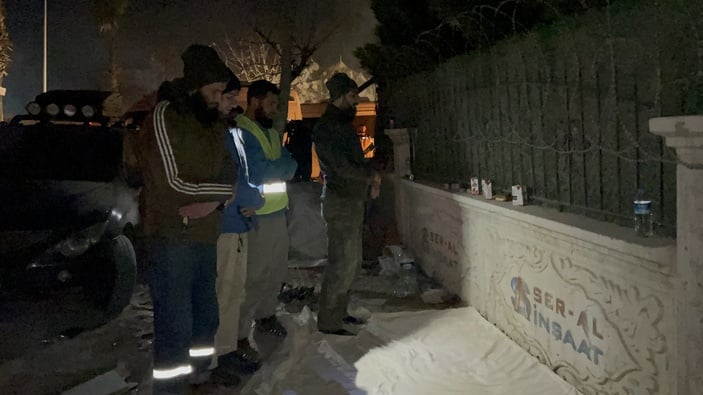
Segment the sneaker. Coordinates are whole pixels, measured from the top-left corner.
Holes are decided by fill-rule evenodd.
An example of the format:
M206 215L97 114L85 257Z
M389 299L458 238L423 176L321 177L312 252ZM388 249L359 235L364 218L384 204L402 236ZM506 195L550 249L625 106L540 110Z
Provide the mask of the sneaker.
M255 359L249 354L240 350L235 351L218 357L218 366L225 370L242 374L252 374L258 370L261 365L257 358Z
M330 334L342 336L355 336L356 334L345 329L328 330L326 329L319 329L319 331L326 334Z
M268 317L256 320L256 328L259 332L263 333L267 333L276 336L283 337L287 335L287 331L274 315Z

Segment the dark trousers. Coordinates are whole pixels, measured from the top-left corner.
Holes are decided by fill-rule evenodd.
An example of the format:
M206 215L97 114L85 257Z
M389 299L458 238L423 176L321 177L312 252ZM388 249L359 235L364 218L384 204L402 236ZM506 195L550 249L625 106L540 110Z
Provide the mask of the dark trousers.
M154 308L154 322L153 363L156 377L157 370L161 371L189 366L195 371L206 369L212 356L208 349L214 346L214 335L218 326L218 307L215 288L216 272L216 245L183 240L173 240L159 239L149 245L150 269L149 282ZM155 380L155 385L183 379L186 374L171 378Z
M349 299L349 290L361 267L362 259L362 238L365 204L363 200L352 199L336 196L328 191L323 201L323 214L327 223L328 241L328 261L324 271L321 289L320 302L318 317L318 329L332 331L342 329L343 319L347 314L347 307Z

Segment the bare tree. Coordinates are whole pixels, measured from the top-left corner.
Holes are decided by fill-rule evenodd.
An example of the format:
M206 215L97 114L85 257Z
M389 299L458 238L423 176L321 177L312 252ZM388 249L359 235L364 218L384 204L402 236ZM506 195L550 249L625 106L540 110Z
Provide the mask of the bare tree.
M251 82L260 79L265 79L278 84L280 79L281 67L280 53L269 44L256 35L252 34L251 37L238 40L231 40L227 35L222 45L213 44L229 68L243 81Z
M11 61L12 45L6 26L6 10L4 1L0 0L0 87L2 87L2 83L4 78L7 74L8 67ZM3 101L3 95L0 95L0 120L4 120Z
M109 61L110 63L108 72L110 87L112 91L118 92L119 88L120 68L117 61L117 44L116 39L119 25L118 24L119 19L124 15L128 5L128 0L91 0L91 7L94 15L98 22L100 32L106 36L109 44Z
M255 65L263 60L272 62L273 68L278 68L280 76L278 80L282 98L289 98L292 81L298 77L309 64L312 56L329 37L335 33L342 17L340 7L336 2L325 0L262 0L255 3L240 0L239 8L242 15L248 15L246 22L252 31L259 39L253 42L264 43L274 52L268 53L264 59L259 55L253 56L248 52L239 51L238 55L243 55L243 61ZM280 100L279 114L275 124L277 130L282 130L287 116L288 105L287 100ZM256 68L247 65L248 70ZM256 46L248 49L255 50Z

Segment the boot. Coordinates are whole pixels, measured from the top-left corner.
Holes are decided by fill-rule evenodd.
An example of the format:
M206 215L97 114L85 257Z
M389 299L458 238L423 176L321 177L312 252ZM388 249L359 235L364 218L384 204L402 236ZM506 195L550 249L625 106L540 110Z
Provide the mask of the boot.
M257 352L250 346L247 339L240 339L238 342L238 349L230 353L218 357L218 367L225 371L234 372L242 374L252 374L257 371L260 367L259 357Z
M281 337L287 336L287 331L274 315L268 317L256 320L256 324L255 328L261 333L266 333Z

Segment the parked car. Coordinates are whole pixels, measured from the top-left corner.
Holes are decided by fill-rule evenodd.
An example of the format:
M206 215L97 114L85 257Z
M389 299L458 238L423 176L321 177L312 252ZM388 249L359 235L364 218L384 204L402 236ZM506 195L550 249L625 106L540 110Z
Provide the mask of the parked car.
M28 114L14 117L11 122L0 127L0 287L16 287L81 286L87 295L110 317L119 313L129 302L135 284L136 266L135 252L129 236L139 221L137 191L127 186L121 174L123 128L112 124L113 118L107 115L114 93L99 91L51 91L39 95L26 107Z

